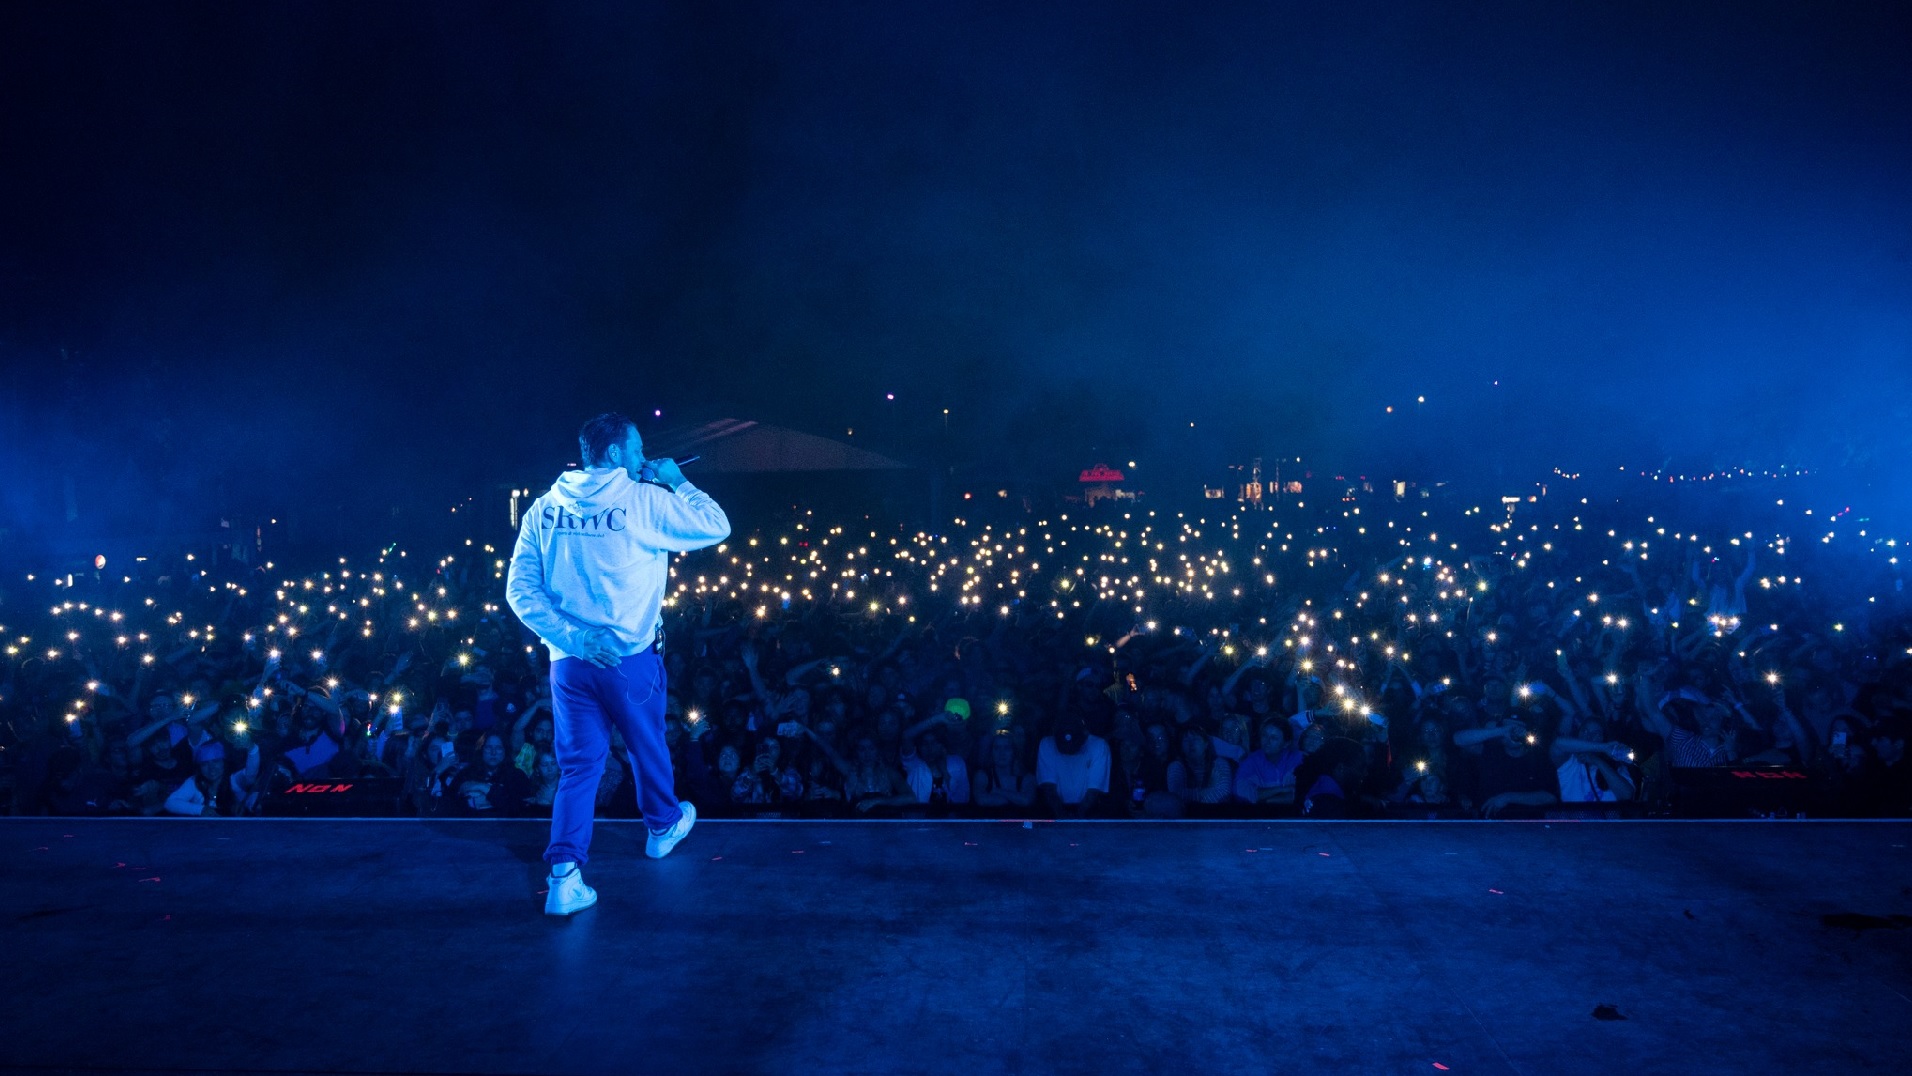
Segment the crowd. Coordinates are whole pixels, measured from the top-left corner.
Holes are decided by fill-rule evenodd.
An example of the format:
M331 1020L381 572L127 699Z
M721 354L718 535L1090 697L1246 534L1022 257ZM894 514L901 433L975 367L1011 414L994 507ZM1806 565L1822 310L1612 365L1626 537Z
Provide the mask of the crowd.
M666 611L669 735L680 792L706 816L1283 817L1493 818L1678 813L1683 771L1798 775L1793 808L1816 816L1912 814L1904 738L1912 710L1912 635L1895 542L1847 518L1789 511L1790 525L1756 532L1712 518L1682 521L1557 493L1480 507L1438 497L1370 496L1187 513L1112 505L954 523L936 534L799 517L675 560ZM425 816L523 817L547 814L556 784L545 651L503 605L505 551L476 539L434 561L397 550L303 570L196 558L0 580L0 801L19 814L226 815L275 812L312 783L356 782L385 811ZM636 815L626 752L616 742L597 796L601 816Z

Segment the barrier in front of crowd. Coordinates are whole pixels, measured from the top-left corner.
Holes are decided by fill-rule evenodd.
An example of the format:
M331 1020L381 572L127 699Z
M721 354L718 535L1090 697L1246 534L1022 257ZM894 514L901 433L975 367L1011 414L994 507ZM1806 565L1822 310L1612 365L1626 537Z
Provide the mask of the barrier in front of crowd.
M374 776L335 780L296 780L267 794L261 801L260 814L270 817L389 817L401 814L401 779L389 776Z

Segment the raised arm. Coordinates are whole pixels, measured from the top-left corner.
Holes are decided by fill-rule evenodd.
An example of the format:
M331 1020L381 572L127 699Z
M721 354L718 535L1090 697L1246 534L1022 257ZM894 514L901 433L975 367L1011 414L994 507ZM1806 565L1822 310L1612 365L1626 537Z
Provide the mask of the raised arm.
M539 708L535 704L526 708L512 724L509 734L509 750L511 755L515 757L525 744L527 731L530 722Z
M1577 714L1584 714L1591 712L1588 698L1582 686L1573 673L1564 653L1556 655L1556 666L1558 674L1567 687L1571 700L1571 706ZM1555 694L1555 699L1565 705L1569 702Z
M154 721L131 732L126 738L126 742L129 747L137 748L153 735L180 718L169 716Z
M1461 729L1453 733L1452 740L1455 746L1465 747L1479 745L1495 739L1507 738L1513 734L1514 726L1511 722L1492 728Z
M918 735L939 724L947 724L947 711L943 711L931 715L917 722L904 730L901 737L903 754L906 758L913 749L913 744Z
M876 656L866 663L866 668L873 667L886 661L894 655L914 633L917 629L911 624L906 624Z
M1660 707L1657 690L1643 673L1636 679L1635 694L1644 727L1670 743L1673 731L1673 726Z
M1792 712L1787 702L1784 688L1774 684L1773 695L1779 720L1786 725L1798 750L1801 765L1810 765L1816 754L1816 744L1812 736Z
M1193 684L1201 669L1213 657L1214 649L1205 643L1198 643L1198 653L1194 660L1186 667L1180 675L1180 683L1184 686L1189 686ZM1238 679L1240 670L1228 680L1228 686L1224 688L1225 692L1232 691L1233 683Z
M803 678L813 670L827 663L840 660L832 657L826 656L808 661L791 667L786 673L784 679L785 685L793 688L799 686Z
M746 640L741 649L740 658L746 669L752 688L753 693L763 707L766 717L774 716L778 707L778 702L762 679L759 670L760 656L754 641Z
M817 735L808 725L800 725L804 735L815 744L841 775L848 779L854 778L854 771L852 767L830 743Z
M1224 682L1221 688L1223 695L1232 699L1234 691L1242 678L1252 669L1266 666L1266 660L1257 655L1241 663L1236 669ZM1204 647L1204 660L1208 655L1208 651Z
M637 486L641 500L633 506L631 514L635 536L649 547L676 552L687 552L719 543L729 537L731 529L727 516L714 499L687 481L677 485L674 492L649 484Z
M335 718L342 716L338 704L332 700L327 695L296 685L287 685L288 693L300 698L317 709Z

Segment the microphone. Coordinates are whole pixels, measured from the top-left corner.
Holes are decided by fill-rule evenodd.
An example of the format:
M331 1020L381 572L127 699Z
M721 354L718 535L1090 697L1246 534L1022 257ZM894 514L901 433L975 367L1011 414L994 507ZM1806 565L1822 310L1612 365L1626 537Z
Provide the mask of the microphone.
M681 459L672 459L669 461L676 464L680 469L685 465L695 462L701 458L701 455L692 455ZM668 489L672 488L653 478L646 478L639 480L646 483L657 485ZM659 462L657 461L646 461L649 462Z

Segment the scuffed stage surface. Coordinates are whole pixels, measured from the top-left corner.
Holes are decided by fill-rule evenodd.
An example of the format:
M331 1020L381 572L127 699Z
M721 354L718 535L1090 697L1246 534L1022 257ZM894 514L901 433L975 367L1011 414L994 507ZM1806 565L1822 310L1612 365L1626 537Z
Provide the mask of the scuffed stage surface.
M1855 822L1431 823L703 823L668 861L645 861L639 825L601 823L588 875L601 904L565 922L541 915L543 824L533 822L1 820L0 1070L486 1073L1435 1073L1912 1072L1912 918L1912 868L1912 824Z

